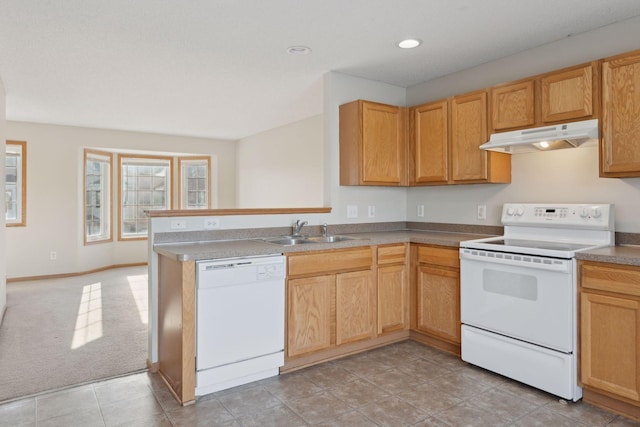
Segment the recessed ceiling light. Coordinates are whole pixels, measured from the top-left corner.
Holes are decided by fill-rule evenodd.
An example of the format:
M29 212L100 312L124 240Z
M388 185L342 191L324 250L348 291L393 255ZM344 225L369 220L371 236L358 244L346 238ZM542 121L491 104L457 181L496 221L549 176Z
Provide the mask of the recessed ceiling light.
M398 42L397 46L404 49L410 49L415 48L421 45L422 41L418 39L406 39L399 42Z
M307 55L311 53L311 49L309 47L305 46L291 46L287 48L287 52L292 55Z

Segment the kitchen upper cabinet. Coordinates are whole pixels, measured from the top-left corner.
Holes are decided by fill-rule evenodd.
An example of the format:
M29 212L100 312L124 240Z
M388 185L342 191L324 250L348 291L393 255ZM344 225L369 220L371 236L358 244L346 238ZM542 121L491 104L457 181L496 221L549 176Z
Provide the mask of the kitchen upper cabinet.
M377 272L377 334L381 335L409 329L409 273L407 244L396 244L392 245L379 246L377 250L378 267Z
M326 350L342 345L375 337L375 279L373 267L373 252L371 246L362 248L304 252L288 254L287 305L286 339L287 345L286 354L287 358L293 358Z
M406 109L400 107L361 100L357 100L340 106L339 110L340 146L340 185L402 186L407 184L406 151Z
M449 116L447 99L410 108L410 126L411 131L409 157L409 180L411 185L447 184L449 177L449 134L448 130Z
M599 64L595 62L553 72L542 76L538 79L540 91L539 95L541 124L550 124L556 122L564 122L597 118L599 99Z
M640 50L603 60L602 69L602 108L600 152L600 177L640 177Z
M519 128L531 126L535 123L534 106L534 80L528 80L520 82L502 84L491 88L491 112L492 126L494 130L501 130Z
M487 93L485 89L467 94L453 97L451 101L451 151L452 179L453 183L509 183L511 179L511 159L510 154L482 150L478 147L488 141L487 122Z
M490 89L491 127L493 132L512 130L596 118L598 117L600 88L599 83L599 62L591 62L531 77L518 81L505 83L494 86Z
M411 323L411 329L427 337L425 342L459 354L461 338L460 299L460 278L458 249L423 245L412 245L412 266L414 273L412 294L414 299Z
M580 325L581 361L581 382L584 388L584 400L636 417L640 417L640 268L582 261L580 265L581 301Z

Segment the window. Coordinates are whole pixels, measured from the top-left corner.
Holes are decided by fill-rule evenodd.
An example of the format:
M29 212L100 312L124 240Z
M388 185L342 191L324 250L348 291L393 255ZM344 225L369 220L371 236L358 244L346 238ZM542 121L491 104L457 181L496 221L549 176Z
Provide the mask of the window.
M26 226L26 142L22 141L6 141L5 174L5 217L7 226Z
M210 205L209 202L209 185L210 157L199 157L197 158L179 158L178 163L180 172L179 177L180 209L208 209Z
M148 220L144 210L166 210L171 208L171 181L172 173L171 169L172 157L120 155L119 160L120 204L119 208L120 216L120 239L146 238L148 231Z
M111 225L111 198L112 176L112 154L103 152L90 150L85 150L84 155L85 160L84 165L84 192L85 244L96 242L106 242L112 240Z

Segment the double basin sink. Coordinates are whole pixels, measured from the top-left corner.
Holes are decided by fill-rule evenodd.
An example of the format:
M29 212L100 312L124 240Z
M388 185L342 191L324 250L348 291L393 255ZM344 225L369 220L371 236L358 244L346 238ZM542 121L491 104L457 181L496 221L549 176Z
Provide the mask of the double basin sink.
M352 240L361 240L361 238L342 235L329 235L327 236L282 236L262 239L264 242L285 246L320 243L334 243Z

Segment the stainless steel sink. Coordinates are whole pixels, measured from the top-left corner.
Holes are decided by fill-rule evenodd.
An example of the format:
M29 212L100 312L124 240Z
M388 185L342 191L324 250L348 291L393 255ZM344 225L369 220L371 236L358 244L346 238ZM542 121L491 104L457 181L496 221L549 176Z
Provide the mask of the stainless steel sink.
M264 242L275 244L286 246L304 244L318 243L316 241L310 240L310 238L305 237L279 236L281 237L269 238L263 239Z
M265 242L275 244L286 246L303 244L324 243L334 243L351 240L357 240L361 238L342 235L331 235L327 236L316 236L312 237L304 236L283 236L261 239Z
M330 243L346 241L351 240L357 240L360 238L355 237L340 235L332 235L328 236L324 236L308 237L308 240L311 240L315 242L322 243Z

